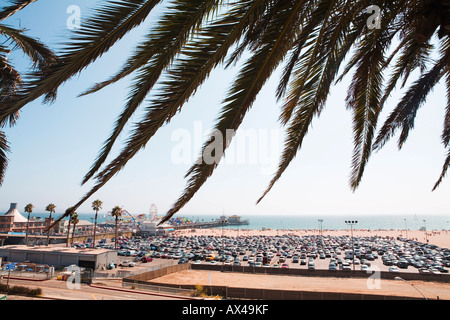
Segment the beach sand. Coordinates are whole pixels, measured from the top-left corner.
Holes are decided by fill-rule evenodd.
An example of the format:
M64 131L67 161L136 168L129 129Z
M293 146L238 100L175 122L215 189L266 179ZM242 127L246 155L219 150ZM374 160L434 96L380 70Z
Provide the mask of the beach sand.
M210 228L208 229L191 229L177 230L172 234L179 236L191 236L195 235L200 236L215 236L219 237L223 235L228 237L245 236L279 236L288 234L301 236L310 235L320 235L320 230L316 229L295 229L291 230L287 229L269 229L265 230L245 229L215 228ZM425 231L411 230L377 230L353 229L353 237L376 237L374 236L395 238L400 237L416 240L420 242L426 243L428 238L428 243L444 248L450 248L450 231L446 230L428 230L425 234ZM350 230L322 230L322 234L325 236L350 236Z

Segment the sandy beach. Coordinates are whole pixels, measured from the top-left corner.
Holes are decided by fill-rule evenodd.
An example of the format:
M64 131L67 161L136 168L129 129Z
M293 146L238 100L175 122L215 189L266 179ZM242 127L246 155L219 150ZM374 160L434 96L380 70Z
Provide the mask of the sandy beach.
M425 231L413 230L377 230L353 229L353 237L387 237L394 238L401 237L415 240L421 242L426 243L428 238L428 243L444 248L450 248L450 231L446 230L428 230L425 234ZM310 235L320 235L320 230L316 229L295 229L291 230L287 229L268 229L264 230L244 229L214 228L207 229L190 229L178 230L174 232L174 235L181 236L197 235L212 236L225 236L229 237L246 236L271 236L284 235L288 234L301 236ZM350 236L350 230L328 230L326 229L321 231L324 236Z

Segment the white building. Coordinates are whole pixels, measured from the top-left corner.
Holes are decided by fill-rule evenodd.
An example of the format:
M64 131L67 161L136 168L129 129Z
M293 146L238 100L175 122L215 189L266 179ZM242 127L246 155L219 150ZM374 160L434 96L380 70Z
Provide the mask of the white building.
M145 221L140 224L140 232L141 236L165 235L174 230L172 226L165 224L160 225L162 226L158 226L158 221Z

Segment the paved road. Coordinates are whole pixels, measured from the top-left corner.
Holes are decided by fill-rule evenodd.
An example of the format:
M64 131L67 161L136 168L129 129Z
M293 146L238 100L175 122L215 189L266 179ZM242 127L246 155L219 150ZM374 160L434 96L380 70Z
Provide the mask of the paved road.
M11 279L9 283L11 285L17 285L35 288L42 288L43 296L45 297L66 300L181 300L180 298L158 295L134 293L132 292L125 292L108 289L98 288L83 284L80 285L80 289L69 289L66 282L54 280L40 281L21 280ZM2 281L5 283L6 279Z

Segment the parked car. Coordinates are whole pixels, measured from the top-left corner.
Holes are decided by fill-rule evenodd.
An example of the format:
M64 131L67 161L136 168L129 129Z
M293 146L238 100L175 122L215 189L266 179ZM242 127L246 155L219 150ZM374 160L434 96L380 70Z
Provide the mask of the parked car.
M141 258L141 262L145 263L150 262L154 261L153 260L150 256L145 256Z
M397 268L399 267L393 266L392 265L389 269L389 272L397 273L401 271Z
M135 263L131 261L127 260L123 261L120 264L120 266L125 267L135 267Z

